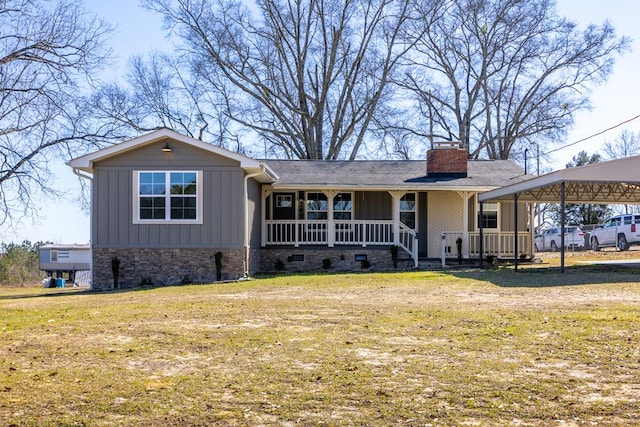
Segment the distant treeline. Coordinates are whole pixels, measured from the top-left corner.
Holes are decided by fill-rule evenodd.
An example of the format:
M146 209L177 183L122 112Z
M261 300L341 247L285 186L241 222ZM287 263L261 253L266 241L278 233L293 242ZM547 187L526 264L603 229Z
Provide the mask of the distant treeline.
M7 244L3 242L0 246L0 286L20 286L33 285L38 283L43 279L43 274L39 269L39 261L38 257L39 247L46 243L42 242L32 243L26 240L19 244L11 243Z

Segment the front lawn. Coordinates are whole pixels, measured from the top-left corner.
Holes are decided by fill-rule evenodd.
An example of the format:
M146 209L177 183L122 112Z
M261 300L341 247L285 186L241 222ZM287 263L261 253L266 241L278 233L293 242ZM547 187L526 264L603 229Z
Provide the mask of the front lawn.
M529 425L640 425L640 285L632 271L577 267L563 275L556 271L533 269L515 273L508 269L373 274L315 275L290 275L239 283L174 287L103 293L35 288L0 289L0 424L5 425L381 425Z

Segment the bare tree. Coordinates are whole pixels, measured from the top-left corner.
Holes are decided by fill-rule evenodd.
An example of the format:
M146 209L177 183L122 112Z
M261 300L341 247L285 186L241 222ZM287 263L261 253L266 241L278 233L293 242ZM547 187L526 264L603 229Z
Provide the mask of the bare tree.
M604 149L605 157L609 160L628 157L640 154L640 132L634 132L625 129L620 134L613 142L605 142Z
M0 226L11 226L24 215L32 215L38 212L33 202L40 194L55 194L48 165L50 159L65 159L82 144L94 143L112 130L99 124L94 129L81 93L104 62L109 52L104 47L104 39L111 29L108 25L87 14L75 1L67 0L48 1L36 0L1 0L0 5Z
M407 127L412 133L434 139L458 140L466 144L472 158L508 159L519 143L522 150L534 142L544 144L563 135L572 123L575 112L588 107L590 88L606 79L611 71L615 55L624 52L629 46L629 39L616 37L612 26L608 23L579 30L574 22L558 17L553 0L437 0L424 6L418 1L418 10L422 18L415 30L418 35L415 52L401 85L413 92L422 115L420 122Z
M181 50L191 63L191 71L211 90L216 90L226 102L226 113L236 124L253 130L280 154L291 158L322 159L355 158L364 143L365 137L379 105L386 100L389 78L399 60L410 47L402 43L402 29L408 19L410 0L257 0L251 8L245 2L230 0L143 0L145 6L162 14L169 29L180 35L183 43Z
M604 221L613 212L609 205L605 204L577 204L567 203L565 206L565 220L567 225L585 225L598 224ZM602 161L601 155L597 153L589 155L585 151L581 151L577 155L573 156L572 161L566 164L567 168L575 167L598 163ZM559 204L551 204L549 211L555 223L559 224L562 212Z
M227 101L233 97L225 86L213 87L202 80L197 73L191 72L189 63L182 61L180 57L169 53L153 52L145 56L133 56L129 63L129 72L124 82L109 82L102 85L94 94L92 98L93 107L101 120L114 126L131 135L163 128L169 128L189 136L214 143L219 146L241 152L245 152L247 148L240 144L240 130L232 128L227 109Z
M625 129L619 135L613 142L605 142L604 147L604 151L606 159L609 160L624 158L640 154L640 132L635 132ZM638 211L638 207L632 205L624 204L615 208L625 213L629 213L635 210Z

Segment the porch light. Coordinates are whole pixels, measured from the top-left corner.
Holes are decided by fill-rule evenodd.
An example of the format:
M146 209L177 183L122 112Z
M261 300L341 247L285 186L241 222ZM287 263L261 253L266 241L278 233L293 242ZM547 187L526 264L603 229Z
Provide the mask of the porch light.
M161 151L162 149L162 151L167 153L172 152L172 149L168 143L167 143L162 147Z

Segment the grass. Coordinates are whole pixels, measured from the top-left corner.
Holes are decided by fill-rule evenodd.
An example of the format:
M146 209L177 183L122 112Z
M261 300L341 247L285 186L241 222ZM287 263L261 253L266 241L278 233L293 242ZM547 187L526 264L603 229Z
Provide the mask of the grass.
M554 270L528 269L515 273L509 269L371 274L286 275L233 284L188 286L105 293L32 288L0 289L0 425L35 426L128 425L523 425L640 425L640 286L632 270L573 267L563 275Z

